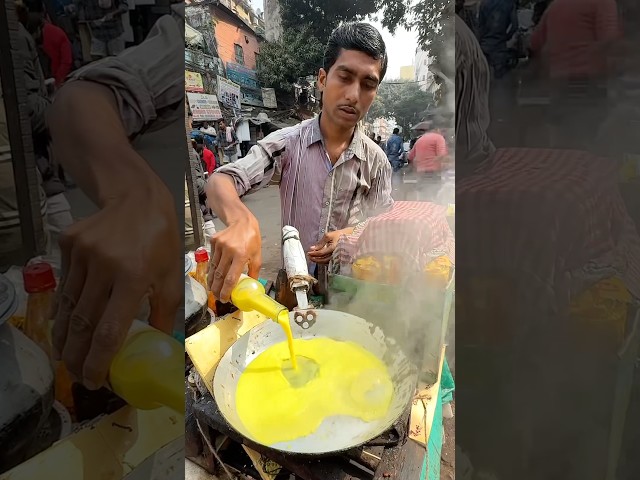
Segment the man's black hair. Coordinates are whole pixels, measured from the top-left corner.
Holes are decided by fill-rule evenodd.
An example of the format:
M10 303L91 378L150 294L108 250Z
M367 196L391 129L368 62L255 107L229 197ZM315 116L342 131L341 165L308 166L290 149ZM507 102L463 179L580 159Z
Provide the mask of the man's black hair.
M393 134L397 134L395 135L399 134L400 129L397 126L395 129L394 127Z
M381 60L380 82L384 77L387 71L388 59L385 43L379 31L370 24L357 22L350 22L338 26L331 34L325 49L323 61L323 68L328 73L330 69L336 62L342 50L354 50L362 52L377 60Z

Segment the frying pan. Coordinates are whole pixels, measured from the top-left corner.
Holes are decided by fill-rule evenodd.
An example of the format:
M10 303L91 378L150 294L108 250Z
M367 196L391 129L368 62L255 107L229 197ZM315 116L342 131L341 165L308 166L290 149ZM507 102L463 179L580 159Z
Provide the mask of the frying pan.
M383 361L388 368L394 389L391 405L385 417L377 421L367 422L351 417L341 416L326 418L314 433L291 441L264 446L287 453L314 455L324 455L354 448L369 442L393 426L405 411L413 398L417 382L417 368L411 364L395 341L384 334L381 329L361 318L342 312L327 310L317 310L315 319L294 321L294 315L290 312L290 322L294 338L309 339L319 337L327 337L340 341L351 341L358 344ZM230 426L243 436L256 444L261 444L244 426L236 411L236 392L239 379L243 371L255 358L272 345L287 340L280 326L271 320L257 326L238 339L222 358L215 373L213 383L214 397L221 413ZM257 398L255 408L259 409L261 404L269 402L269 398Z

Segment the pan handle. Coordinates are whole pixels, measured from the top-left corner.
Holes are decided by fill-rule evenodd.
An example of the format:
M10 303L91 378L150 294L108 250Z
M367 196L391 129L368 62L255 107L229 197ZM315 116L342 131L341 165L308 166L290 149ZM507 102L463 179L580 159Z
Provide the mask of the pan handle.
M381 446L386 447L391 446L395 446L399 444L401 440L401 434L396 426L393 427L371 441L366 443L369 446Z

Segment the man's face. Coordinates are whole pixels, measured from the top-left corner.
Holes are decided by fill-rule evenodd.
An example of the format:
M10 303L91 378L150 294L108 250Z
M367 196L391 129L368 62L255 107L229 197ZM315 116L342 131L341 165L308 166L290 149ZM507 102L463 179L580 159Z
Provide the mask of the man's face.
M219 128L221 129L225 129L226 127L226 126L225 122L220 122L219 124Z
M366 114L375 98L380 81L381 69L381 60L375 60L363 52L352 50L342 50L336 62L327 73L324 69L320 69L318 81L320 90L323 94L322 99L323 105L322 112L332 123L347 129L353 128Z

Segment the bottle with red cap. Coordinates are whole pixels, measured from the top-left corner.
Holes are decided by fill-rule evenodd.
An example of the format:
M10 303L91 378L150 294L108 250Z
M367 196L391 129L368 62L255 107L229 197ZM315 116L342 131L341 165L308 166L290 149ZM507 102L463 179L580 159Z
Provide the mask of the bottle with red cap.
M56 286L56 281L51 266L43 262L27 265L23 270L24 289L28 294L27 308L24 326L24 333L43 350L52 361L52 348L51 344L49 323L50 319L50 310Z
M207 273L208 267L209 257L208 253L204 247L200 247L195 251L196 269L195 279L201 284L208 290L207 285Z
M195 253L195 259L197 263L195 278L204 287L207 292L208 300L208 307L216 314L216 299L208 287L207 280L207 276L209 259L209 255L207 251L204 247L199 247Z
M72 381L68 372L61 361L54 364L51 339L51 308L56 287L56 282L51 265L42 261L25 266L23 270L24 289L28 293L27 310L24 325L24 333L46 353L55 371L55 398L66 407L72 416L74 412L74 405L71 390Z

